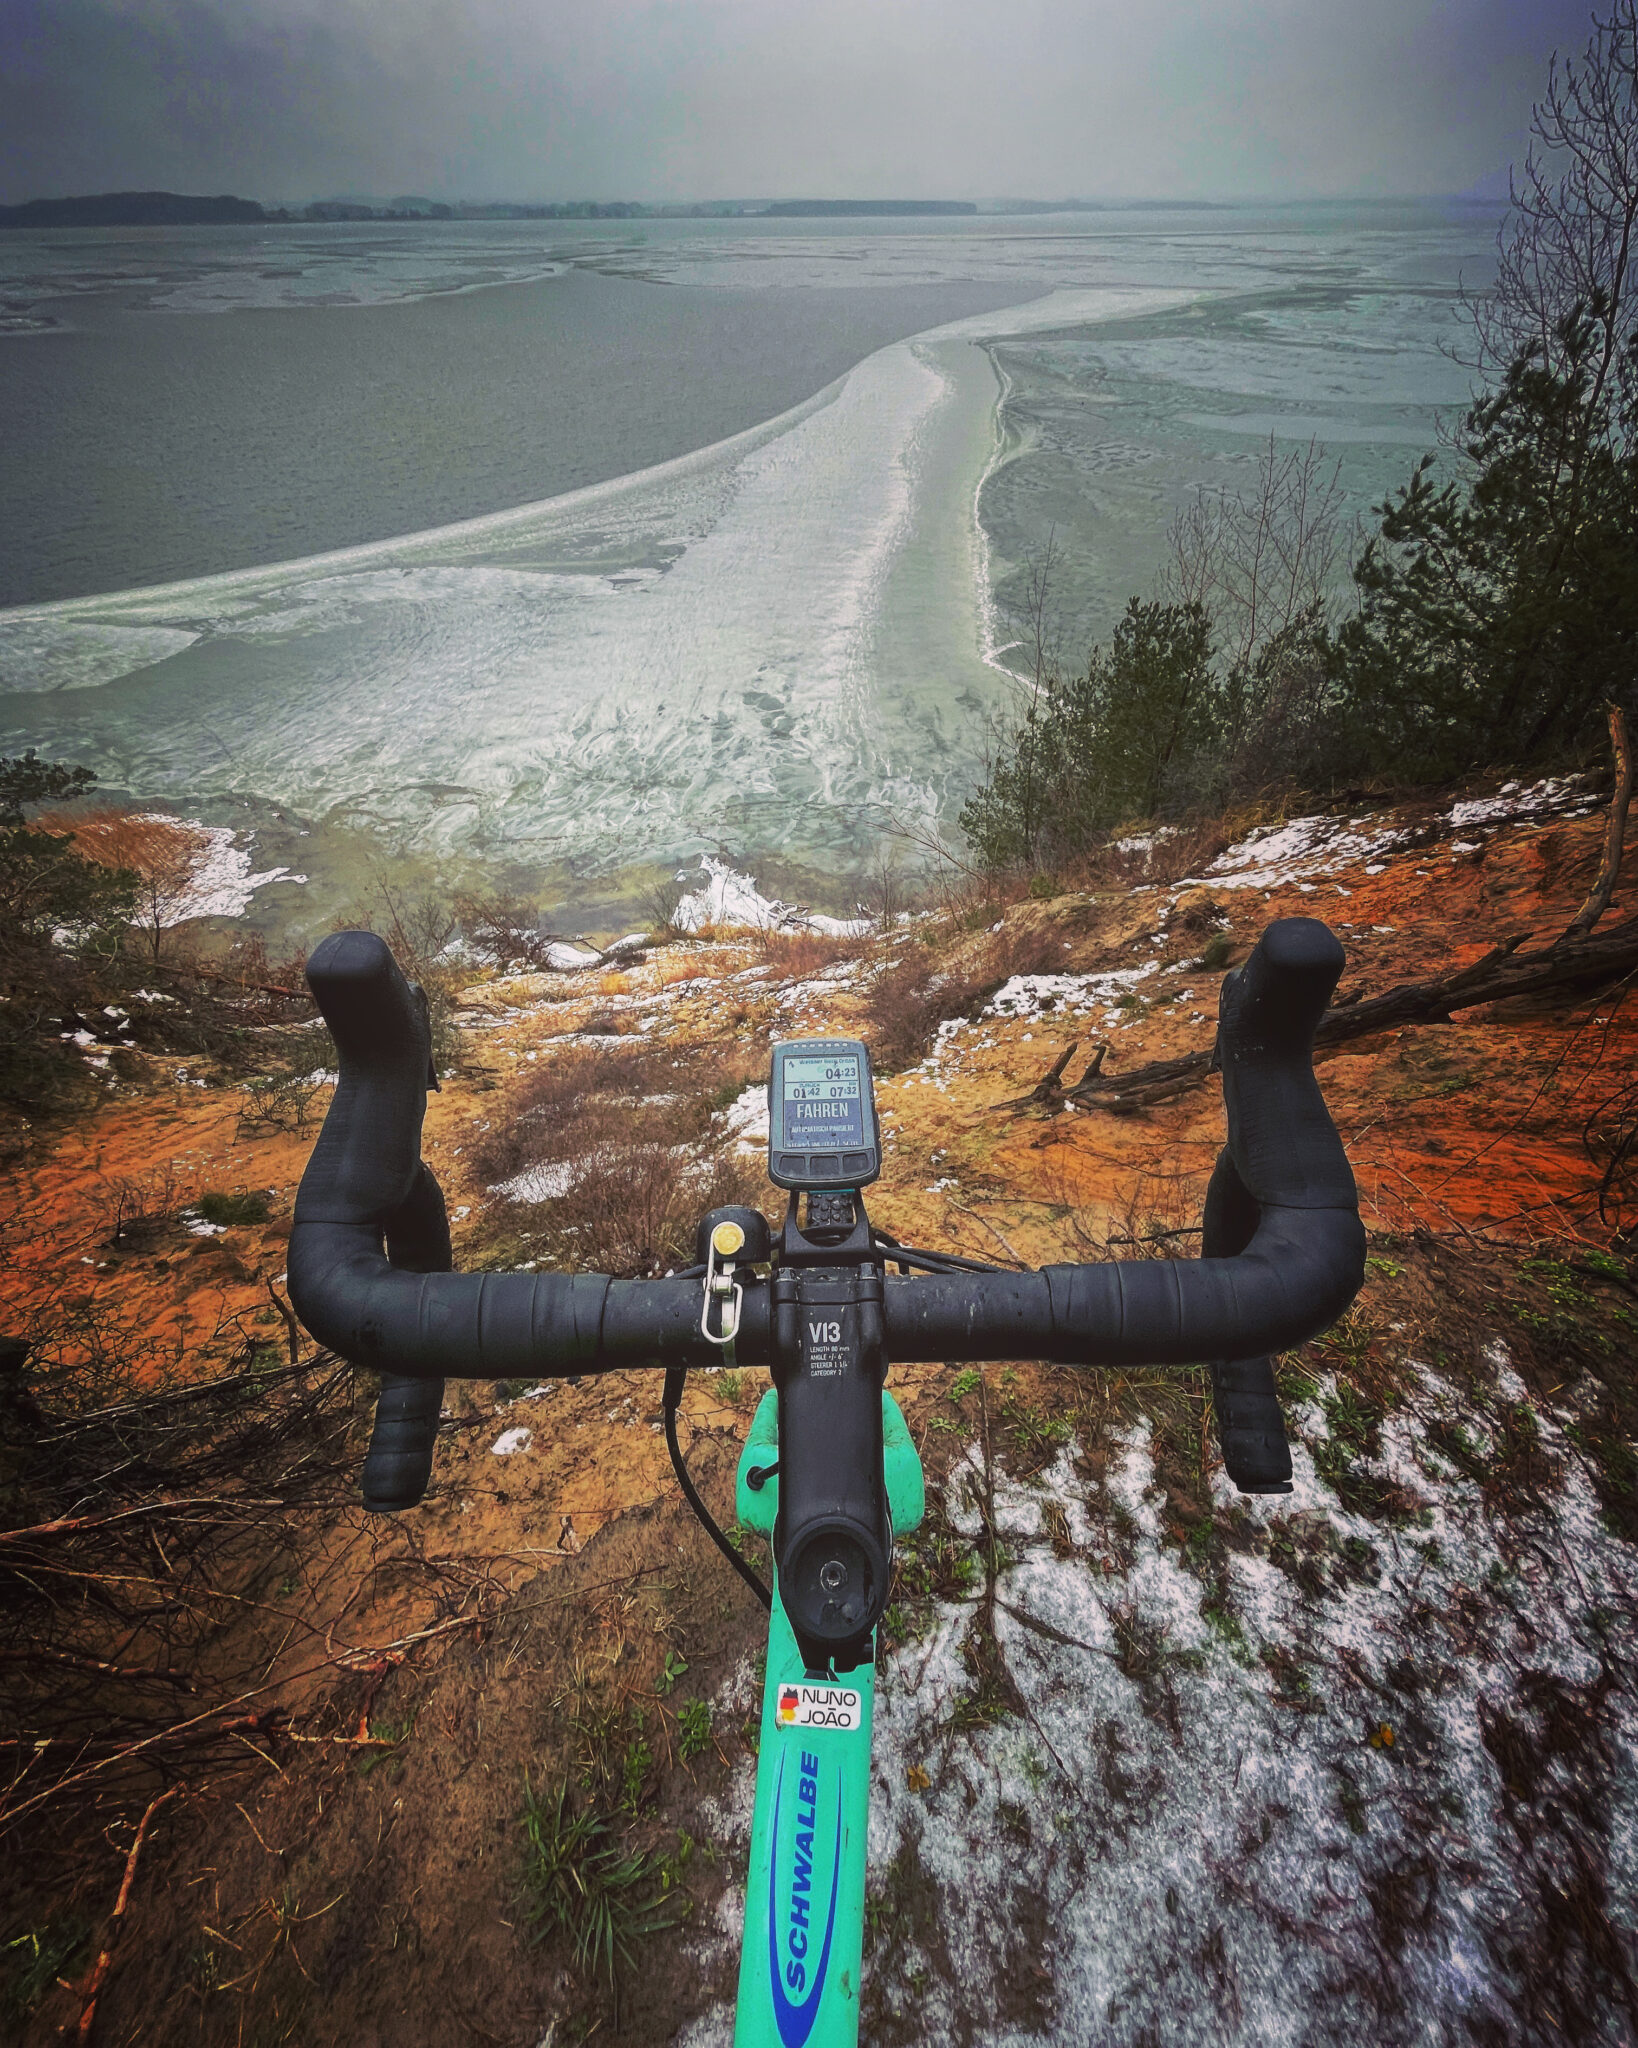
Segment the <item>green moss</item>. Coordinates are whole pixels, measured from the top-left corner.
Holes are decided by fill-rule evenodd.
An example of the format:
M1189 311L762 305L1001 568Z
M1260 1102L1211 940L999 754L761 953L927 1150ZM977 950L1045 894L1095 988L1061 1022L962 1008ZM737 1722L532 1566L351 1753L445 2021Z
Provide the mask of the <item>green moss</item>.
M198 1213L204 1221L223 1227L247 1226L267 1222L270 1212L269 1198L264 1192L256 1191L237 1193L210 1192L201 1196L195 1205Z

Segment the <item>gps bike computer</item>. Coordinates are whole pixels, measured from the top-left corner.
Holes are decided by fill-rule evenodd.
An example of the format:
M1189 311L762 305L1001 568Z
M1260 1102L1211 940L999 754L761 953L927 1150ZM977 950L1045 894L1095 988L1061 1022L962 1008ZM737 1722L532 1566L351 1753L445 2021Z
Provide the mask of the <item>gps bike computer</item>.
M856 1039L822 1038L777 1043L773 1046L769 1086L769 1175L775 1184L789 1190L855 1190L878 1178L881 1168L881 1145L868 1049Z

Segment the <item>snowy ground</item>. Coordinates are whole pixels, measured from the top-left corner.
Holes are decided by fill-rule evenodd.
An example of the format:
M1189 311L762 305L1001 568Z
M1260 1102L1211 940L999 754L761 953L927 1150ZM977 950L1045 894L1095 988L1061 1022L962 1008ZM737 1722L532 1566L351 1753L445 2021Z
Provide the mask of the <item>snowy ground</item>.
M1379 873L1389 855L1421 843L1425 837L1404 824L1373 815L1352 819L1318 815L1260 828L1213 860L1199 879L1218 889L1269 889L1315 881L1350 866L1363 865L1367 874ZM1528 826L1552 818L1585 816L1594 806L1579 777L1551 778L1529 785L1506 783L1494 797L1458 802L1434 824L1438 837L1449 838L1454 832L1478 832L1483 839L1505 826Z
M1380 1455L1350 1468L1400 1501L1388 1520L1352 1514L1314 1468L1330 1440L1320 1402L1294 1408L1296 1487L1289 1499L1241 1500L1219 1476L1218 1543L1179 1529L1157 1478L1146 1424L1121 1436L1099 1480L1070 1445L1028 1485L1008 1478L973 1444L955 1466L921 1545L953 1533L983 1567L993 1529L1000 1557L959 1596L921 1609L922 1634L889 1657L878 1694L865 2011L900 2039L1017 2048L1036 2043L1402 2043L1565 2039L1548 2014L1579 2015L1579 2039L1632 2040L1638 1997L1620 1978L1638 1899L1638 1716L1630 1683L1638 1573L1630 1550L1606 1531L1561 1417L1541 1417L1540 1471L1557 1475L1505 1517L1430 1444L1430 1434L1487 1457L1525 1393L1497 1345L1483 1402L1409 1360L1404 1401L1381 1428ZM748 1848L750 1766L722 1812L723 1831L742 1857ZM689 2048L728 2042L732 2021L722 2008L688 2033ZM1592 1989L1601 1942L1616 1968Z

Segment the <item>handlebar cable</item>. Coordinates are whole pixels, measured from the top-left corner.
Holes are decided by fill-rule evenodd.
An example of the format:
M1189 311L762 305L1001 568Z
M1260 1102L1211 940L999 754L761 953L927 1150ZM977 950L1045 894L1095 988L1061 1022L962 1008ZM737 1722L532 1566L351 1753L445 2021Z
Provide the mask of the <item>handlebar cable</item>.
M666 1367L662 1407L666 1442L680 1487L691 1509L721 1553L754 1593L764 1609L772 1612L772 1591L738 1552L714 1519L688 1474L677 1435L677 1416L687 1376L687 1365L674 1365Z
M874 1228L872 1234L872 1246L882 1254L888 1264L898 1264L901 1274L907 1275L912 1267L932 1272L946 1272L1001 1273L1011 1269L949 1253L907 1247L885 1230Z

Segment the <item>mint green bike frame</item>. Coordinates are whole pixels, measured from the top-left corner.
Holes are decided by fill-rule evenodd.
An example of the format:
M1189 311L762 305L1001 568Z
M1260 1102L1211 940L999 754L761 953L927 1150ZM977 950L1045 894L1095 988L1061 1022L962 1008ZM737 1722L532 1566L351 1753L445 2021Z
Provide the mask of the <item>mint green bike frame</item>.
M875 1667L867 1663L838 1678L809 1679L778 1593L776 1574L770 1623L734 2040L735 2048L855 2048L858 2039ZM894 1535L908 1534L921 1524L925 1506L924 1474L898 1403L882 1393L885 1474ZM740 1523L771 1536L778 1507L777 1474L753 1491L745 1476L752 1466L770 1466L778 1456L777 1394L769 1389L760 1403L738 1467L737 1512Z

